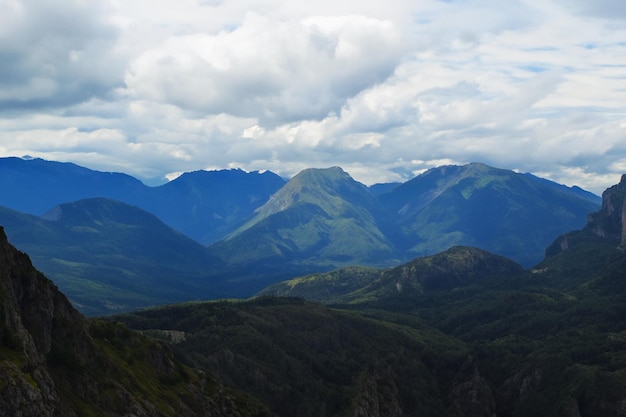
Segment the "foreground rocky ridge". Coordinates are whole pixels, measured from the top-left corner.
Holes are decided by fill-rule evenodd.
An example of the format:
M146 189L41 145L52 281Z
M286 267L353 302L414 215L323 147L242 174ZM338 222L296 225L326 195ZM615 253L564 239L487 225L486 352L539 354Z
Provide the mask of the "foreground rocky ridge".
M222 416L271 415L244 395L224 389L210 378L178 363L166 344L148 339L117 324L98 320L87 320L73 308L65 296L59 292L54 284L33 268L28 256L12 247L0 228L0 415L20 417L37 416Z

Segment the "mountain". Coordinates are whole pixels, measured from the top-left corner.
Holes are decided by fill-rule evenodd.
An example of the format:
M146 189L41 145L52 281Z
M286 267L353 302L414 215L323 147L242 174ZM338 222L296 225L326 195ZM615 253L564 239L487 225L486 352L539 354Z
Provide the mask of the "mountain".
M602 197L602 205L599 211L590 214L584 228L559 236L546 250L546 258L533 269L537 276L548 277L562 288L567 288L585 281L590 276L598 275L598 271L610 270L609 277L597 279L621 292L624 281L624 270L619 267L621 261L625 259L624 253L626 246L626 175L622 175L620 182L604 191Z
M397 258L398 254L388 236L389 223L382 208L365 186L355 181L339 167L324 169L307 169L298 174L270 198L268 202L257 209L251 219L221 242L211 246L211 250L220 256L224 262L249 270L258 270L276 265L289 270L328 269L339 265L362 264L374 265L387 263Z
M381 195L389 192L399 185L401 185L401 183L393 182L395 183L377 183L370 186L368 188L371 194L377 197Z
M0 187L3 191L0 195L0 205L24 213L36 215L41 215L57 205L88 198L104 197L127 202L135 199L147 192L148 187L133 177L120 173L98 172L70 163L65 163L35 159L25 159L13 157L0 158Z
M571 188L532 176L494 168L478 163L461 166L449 166L432 169L403 184L379 185L374 194L339 168L305 170L291 180L256 211L253 217L223 241L212 246L211 250L224 260L253 272L254 276L266 283L281 277L300 276L304 273L326 271L343 265L390 266L420 256L435 254L454 246L474 246L511 259L528 267L540 261L546 248L559 234L583 226L587 215L599 207L599 198L578 188Z
M508 259L476 248L459 246L435 255L417 258L409 262L396 267L384 269L364 268L345 268L325 273L313 274L272 285L259 293L263 296L277 296L298 297L331 304L372 302L401 297L414 297L424 293L440 290L457 290L464 287L477 285L493 280L507 280L525 273L523 267Z
M145 201L136 201L135 204L154 214L167 224L203 244L209 244L218 241L241 225L241 222L252 214L254 210L264 203L285 184L285 180L275 174L268 171L262 173L257 171L248 173L244 171L234 169L215 171L196 171L183 174L174 180L151 190L150 198Z
M205 248L191 239L171 229L154 216L136 207L108 199L96 198L59 205L42 217L28 215L4 208L0 209L0 224L4 225L11 240L21 249L30 253L36 266L47 274L69 297L80 310L87 314L103 314L163 303L201 298L215 298L206 277L213 271L220 268L219 260L212 258Z
M247 173L241 170L199 171L184 174L172 181L157 187L149 187L127 174L94 171L74 164L49 161L38 159L0 158L0 189L4 190L0 198L0 205L26 214L41 215L58 205L89 198L108 198L139 207L155 215L171 227L204 244L212 243L220 239L240 225L241 220L247 217L258 207L267 201L272 194L285 184L285 180L270 172L255 172Z
M369 188L357 182L339 167L305 170L286 182L275 174L235 170L190 172L160 187L149 187L126 175L93 171L71 164L13 158L0 158L0 182L7 190L0 199L9 208L21 207L24 211L40 215L55 206L48 204L75 204L85 195L116 199L151 213L169 226L201 243L212 243L208 250L179 241L168 246L172 231L159 225L152 230L148 223L135 228L131 223L142 216L122 221L95 221L87 225L58 222L52 227L53 214L38 220L6 214L12 223L4 223L12 240L15 224L28 224L38 230L15 237L18 246L32 253L35 264L58 283L86 314L96 314L151 304L156 300L167 302L200 297L248 297L270 284L309 273L326 272L344 266L390 267L420 256L431 255L455 246L472 246L510 258L526 267L541 261L544 250L558 235L582 226L587 215L600 206L595 196L576 187L570 188L527 174L519 174L478 164L442 167L430 170L403 184L380 184ZM132 230L137 243L132 247L126 242L118 242L128 230ZM112 230L103 241L99 235L86 233L91 228L105 234L108 227ZM46 240L42 237L51 232L57 237ZM154 286L147 283L147 276L153 277ZM89 299L96 288L97 300ZM142 289L146 287L151 289L147 297Z
M554 248L540 264L526 271L512 261L475 248L455 247L443 253L421 258L392 269L349 268L289 282L283 288L291 286L321 294L326 283L330 293L357 294L344 304L334 296L332 308L294 298L259 297L252 300L190 303L147 310L114 317L130 327L174 342L173 348L185 363L219 376L229 387L247 392L279 416L440 416L463 417L470 416L623 417L626 400L626 255L622 245L625 180L603 193L603 206L581 230L556 239ZM314 287L311 281L325 281Z
M467 351L464 345L413 321L417 328L411 328L345 311L335 310L296 299L261 298L243 302L204 302L171 306L114 317L133 328L154 336L169 339L167 328L185 336L174 341L174 348L180 359L194 367L216 375L228 386L249 393L281 417L384 416L394 417L455 415L446 412L452 402L466 403L463 397L469 397L478 384L462 384L466 377L453 381L456 372L462 367ZM480 399L482 392L473 395Z
M622 175L621 182L604 191L602 197L602 206L600 211L591 214L585 227L584 230L600 237L611 243L616 242L622 245L626 244L626 175Z
M224 416L272 416L265 407L245 394L225 387L211 377L183 365L175 359L169 346L131 331L119 324L101 320L87 320L74 309L67 299L53 284L32 266L28 256L11 246L0 227L0 415L29 417L50 416L88 416L101 417L134 416L183 416L187 417Z
M380 201L393 215L404 237L399 244L410 258L436 253L456 245L473 246L508 257L528 267L540 261L547 246L560 234L583 227L587 215L598 209L600 199L577 188L570 188L528 175L491 167L477 162L462 166L447 166L431 169L409 181L380 196Z

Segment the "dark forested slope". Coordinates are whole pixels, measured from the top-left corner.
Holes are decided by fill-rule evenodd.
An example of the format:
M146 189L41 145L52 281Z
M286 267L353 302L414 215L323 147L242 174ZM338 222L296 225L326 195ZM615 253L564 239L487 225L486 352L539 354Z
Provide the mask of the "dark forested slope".
M166 344L149 339L118 324L100 320L87 320L74 309L66 298L54 285L32 266L27 255L18 251L8 243L4 231L0 228L0 415L28 417L57 416L71 417L96 416L108 417L127 416L254 416L271 415L264 407L244 394L223 388L216 381L177 362Z

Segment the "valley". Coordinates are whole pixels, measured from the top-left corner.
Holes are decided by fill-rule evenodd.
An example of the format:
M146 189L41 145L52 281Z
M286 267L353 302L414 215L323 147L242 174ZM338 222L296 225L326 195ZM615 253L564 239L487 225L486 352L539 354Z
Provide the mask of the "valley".
M118 261L116 275L127 272L119 286L143 295L182 289L178 284L195 285L196 299L89 319L77 311L55 285L32 266L29 256L15 249L4 236L0 241L1 358L0 411L5 415L60 415L116 416L131 413L142 416L388 416L564 416L569 417L622 416L626 392L626 263L623 221L626 211L626 175L620 183L604 191L600 208L589 215L583 226L557 236L546 247L544 257L530 268L486 249L456 244L442 251L387 266L352 265L297 275L297 267L324 253L313 250L295 256L274 257L275 268L292 265L295 276L260 289L254 297L243 299L201 297L205 282L179 279L186 273L191 277L210 271L236 271L228 261L137 207L106 198L92 198L61 205L41 217L3 208L2 215L25 242L30 233L40 237L32 252L58 251L66 259L92 259L92 265L107 265L107 255ZM278 248L286 235L281 226L293 231L311 222L330 228L335 218L364 223L383 204L340 170L306 172L319 177L275 195L226 239L236 239L258 227L270 231ZM318 206L284 222L282 209L296 203ZM238 281L216 276L214 282L226 289ZM148 268L154 281L140 281L138 270ZM368 209L352 214L355 199ZM251 262L240 267L239 272L263 263ZM167 270L174 265L185 265L186 270ZM314 204L311 195L325 196ZM348 186L349 193L332 194ZM280 228L267 227L268 218ZM157 297L148 302L163 304Z

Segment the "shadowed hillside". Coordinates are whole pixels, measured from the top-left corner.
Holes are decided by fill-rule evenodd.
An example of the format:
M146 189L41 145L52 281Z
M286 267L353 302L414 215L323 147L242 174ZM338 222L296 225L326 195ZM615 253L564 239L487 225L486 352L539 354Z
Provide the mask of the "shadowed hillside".
M321 275L314 294L322 294L324 281L330 284L334 308L294 298L262 297L246 301L195 302L145 310L104 320L87 320L79 315L49 281L31 267L28 258L5 242L0 245L0 293L2 309L0 380L13 382L0 384L0 411L7 415L33 415L155 416L235 415L404 417L420 416L621 417L626 399L626 256L621 244L623 236L624 181L603 193L603 204L583 229L557 239L543 262L528 271L502 257L475 248L457 247L389 269L349 268ZM143 333L144 337L121 326L119 321ZM315 276L302 279L310 289ZM297 289L301 281L286 283ZM342 302L336 298L356 294Z
M79 314L53 284L32 266L28 257L11 246L0 228L0 415L29 417L54 416L80 417L155 416L185 416L189 417L224 416L272 416L265 408L244 394L225 389L214 380L177 362L166 344L149 339L118 324L99 320L88 320Z

